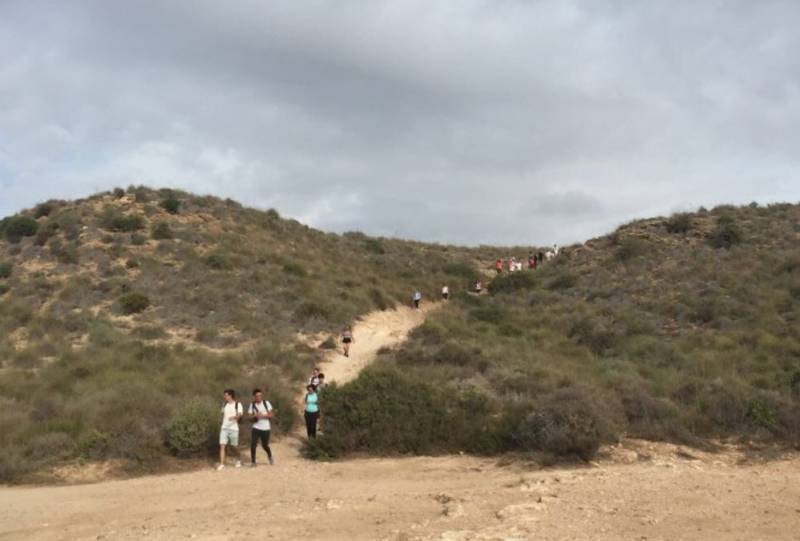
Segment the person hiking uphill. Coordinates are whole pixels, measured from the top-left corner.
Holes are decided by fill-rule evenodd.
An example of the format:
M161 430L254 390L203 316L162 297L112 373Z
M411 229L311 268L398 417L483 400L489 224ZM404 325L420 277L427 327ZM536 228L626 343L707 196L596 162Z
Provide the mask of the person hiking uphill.
M243 408L241 403L235 400L235 391L231 389L226 389L223 394L225 402L222 408L223 419L220 431L219 442L219 464L216 469L219 471L225 468L226 450L227 445L231 446L232 454L236 459L235 467L241 467L241 462L238 447L239 428L238 424L243 414Z
M307 438L316 438L317 426L319 415L318 397L315 386L309 384L306 388L307 391L304 397L304 416L307 432Z
M443 300L447 301L449 299L450 291L449 293L449 288L447 285L443 285L441 292L441 293Z
M420 303L422 299L422 295L420 291L416 289L412 297L412 301L414 306L414 308L418 309L420 307Z
M273 456L269 444L270 440L271 424L270 420L273 416L273 408L271 404L264 399L261 389L254 389L252 395L252 401L248 409L248 413L251 419L254 423L251 430L251 444L250 448L251 460L251 467L256 467L256 453L259 440L267 455L269 464L274 464Z
M349 352L351 344L355 342L353 334L351 327L347 327L342 333L341 340L343 349L343 353L345 357L349 357Z
M495 263L495 269L497 274L501 274L503 270L503 263L502 259L497 259Z

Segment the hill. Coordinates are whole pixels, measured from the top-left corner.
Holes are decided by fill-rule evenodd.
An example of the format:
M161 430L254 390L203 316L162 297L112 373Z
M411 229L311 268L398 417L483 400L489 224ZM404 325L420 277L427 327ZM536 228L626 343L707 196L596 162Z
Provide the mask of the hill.
M766 207L719 207L712 210L633 222L608 235L567 249L537 270L502 275L491 282L489 297L458 293L446 309L434 313L401 347L381 352L380 361L350 384L327 391L325 399L324 437L305 449L309 456L335 456L354 451L397 453L533 451L551 456L574 455L589 459L600 445L626 435L706 446L720 438L796 445L800 439L800 205L779 204ZM379 396L381 409L368 406ZM373 426L389 426L391 430L374 431Z
M130 187L75 201L49 201L0 221L0 478L9 481L65 460L119 459L130 469L156 468L165 457L203 452L214 439L215 410L222 389L231 386L244 393L257 381L267 387L271 401L282 411L276 430L286 432L294 422L293 395L321 354L297 336L337 335L343 326L371 310L384 310L408 301L415 287L431 298L444 283L466 285L476 275L475 250L364 236L360 233L329 234L280 217L277 212L250 209L230 200L195 196L177 191Z

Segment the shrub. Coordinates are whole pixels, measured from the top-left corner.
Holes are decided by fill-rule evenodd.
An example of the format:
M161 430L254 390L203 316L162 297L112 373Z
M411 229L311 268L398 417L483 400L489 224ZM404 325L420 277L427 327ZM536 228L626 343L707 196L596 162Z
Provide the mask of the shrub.
M386 298L386 297L380 289L375 288L371 288L368 293L371 301L376 308L383 311L388 309L392 307L392 304L390 300Z
M160 201L159 206L163 209L170 214L178 214L180 206L180 201L175 198L174 196L170 196Z
M7 279L11 277L13 270L13 264L9 261L4 262L0 262L0 279Z
M156 240L167 240L173 238L173 234L169 225L165 222L158 222L152 226L151 233L151 237Z
M119 187L114 189L112 193L115 199L120 199L124 197L125 195L125 190L122 188L120 188Z
M9 290L10 292L10 288L8 285L4 284L0 284L0 296L2 296L8 292Z
M133 233L130 239L130 243L135 246L140 246L145 244L147 239L142 235L138 233Z
M626 237L618 242L618 246L615 254L617 259L622 262L627 262L637 258L645 256L648 253L650 246L648 242L642 239L633 237Z
M140 267L139 262L133 259L128 259L125 265L127 269L135 269Z
M45 202L40 204L36 206L33 213L35 218L40 218L44 217L49 216L54 208L53 204L49 202Z
M504 273L498 276L489 283L488 288L489 293L493 295L516 292L523 290L530 290L539 287L538 273L530 272L516 272L514 273Z
M317 318L322 319L330 318L331 312L330 308L321 304L314 302L304 302L295 309L294 316L295 320L304 321Z
M615 423L601 417L602 407L585 392L574 388L567 388L557 390L545 396L538 407L521 422L516 433L516 438L522 450L534 450L543 451L558 456L574 455L586 460L592 459L602 443L616 439Z
M319 344L318 348L325 350L331 350L337 348L337 344L336 340L333 336L329 336L329 337Z
M104 209L99 218L99 223L102 228L110 231L121 232L133 232L143 229L145 225L144 219L142 216L134 214L126 215L122 214L118 209L109 206Z
M195 400L177 409L170 418L165 428L166 442L169 449L179 456L188 456L210 452L215 446L220 414L217 407L213 404L208 402Z
M22 238L33 236L37 233L38 228L38 224L35 219L25 216L14 216L5 219L2 228L8 241L12 243L16 243L20 242Z
M667 232L674 234L685 234L691 230L693 225L691 215L687 213L678 213L673 215L665 222Z
M719 249L729 249L742 241L742 234L736 223L724 223L724 225L720 219L719 224L711 234L709 241L712 246Z
M547 288L551 290L556 290L569 289L575 287L577 284L578 279L576 275L569 272L561 272L548 284Z
M285 273L299 277L304 277L308 274L305 269L301 264L294 261L288 261L282 265L282 269Z
M573 324L568 332L568 337L572 338L578 343L587 347L596 355L604 355L613 348L617 340L617 336L611 331L600 325L595 324L589 317L580 319Z
M210 268L216 270L228 270L233 267L233 263L227 255L220 253L212 253L205 257L205 264Z
M364 241L364 246L367 252L378 255L382 255L386 253L386 251L379 239L369 238Z
M120 297L118 301L120 305L123 314L129 315L142 312L150 306L150 299L144 294L136 292L131 292Z

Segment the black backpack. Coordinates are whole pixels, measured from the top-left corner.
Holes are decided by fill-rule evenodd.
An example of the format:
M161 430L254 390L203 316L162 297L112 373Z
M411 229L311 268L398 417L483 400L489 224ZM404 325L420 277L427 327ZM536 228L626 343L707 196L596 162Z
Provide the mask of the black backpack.
M250 415L255 415L259 412L258 411L256 407L256 403L251 403L250 406L250 410L252 410L252 414ZM267 406L266 400L262 400L262 404L265 410L265 412L269 412L270 411L268 407ZM258 422L261 419L250 417L250 421L254 423Z

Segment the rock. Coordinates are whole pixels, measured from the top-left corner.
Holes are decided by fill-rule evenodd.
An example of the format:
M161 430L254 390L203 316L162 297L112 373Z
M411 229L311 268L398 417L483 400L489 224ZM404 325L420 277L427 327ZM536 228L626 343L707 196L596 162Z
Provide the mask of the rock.
M449 518L458 518L463 516L466 514L461 504L454 504L450 503L452 504L447 504L443 510L442 514Z
M340 509L341 507L341 503L335 500L330 500L326 502L325 506L326 510L333 510Z

